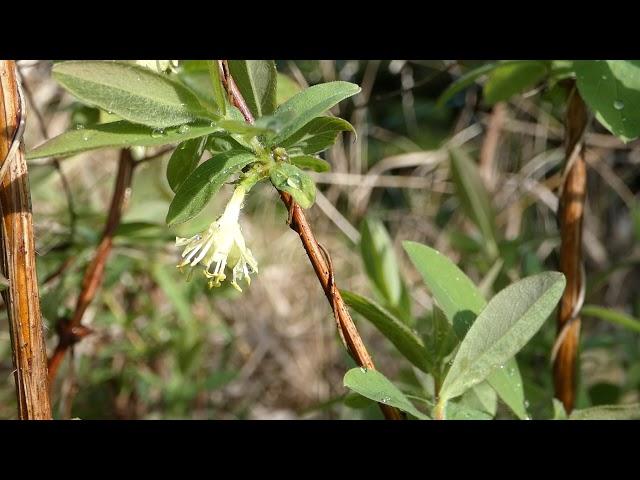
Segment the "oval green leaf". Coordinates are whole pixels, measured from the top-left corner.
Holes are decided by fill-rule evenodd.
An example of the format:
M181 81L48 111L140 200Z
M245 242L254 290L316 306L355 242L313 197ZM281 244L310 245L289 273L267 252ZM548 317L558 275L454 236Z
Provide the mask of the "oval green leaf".
M164 128L191 122L201 118L213 118L213 114L206 112L193 92L183 85L171 79L166 75L156 73L146 68L128 63L115 61L69 61L54 64L52 74L61 85L79 99L113 113L126 120L153 127Z
M212 87L213 95L218 111L224 116L226 113L226 100L220 73L220 68L217 60L208 60L206 61Z
M518 64L527 61L519 60L508 60L504 61L487 63L472 69L467 72L454 81L440 96L436 104L437 107L441 107L459 92L464 90L471 85L478 79L499 67L507 65Z
M312 120L334 106L341 101L360 92L360 86L348 82L340 81L335 81L312 86L295 95L278 107L275 112L275 116L285 118L282 129L273 137L269 139L268 146L279 145L284 142Z
M182 183L195 169L199 163L203 153L207 140L206 136L194 139L188 140L179 144L172 154L168 163L166 172L167 180L172 191L176 192Z
M468 389L486 379L489 375L517 353L539 329L554 309L562 294L566 282L563 274L556 272L545 272L519 281L502 290L489 302L473 324L462 341L442 386L440 396L443 401L459 396Z
M280 105L296 94L300 92L301 88L299 84L294 80L288 76L279 72L277 75L276 104Z
M548 72L548 62L540 61L525 61L527 62L499 66L490 73L489 78L483 89L485 103L492 105L499 102L508 100L515 95L524 92L524 90L531 87L544 78Z
M492 420L493 416L487 412L475 409L459 403L449 402L446 407L446 413L445 418L448 420Z
M421 275L425 283L431 292L438 305L452 324L454 330L459 338L463 339L476 317L485 306L486 302L472 281L450 259L428 246L413 242L405 241L403 246L412 262Z
M497 410L497 396L496 391L492 388L488 382L482 382L467 391L462 395L459 403L464 405L467 407L487 414L491 417L495 417ZM448 405L451 405L451 401Z
M272 114L276 106L276 96L277 74L275 62L272 60L228 60L229 68L232 76L255 118Z
M391 239L382 222L368 217L363 222L360 228L361 237L360 244L360 250L366 272L376 294L383 303L391 306L394 310L402 312L401 318L408 321L411 316L410 307L410 301L406 287L402 278Z
M290 157L289 161L294 165L302 169L306 169L321 173L326 172L331 170L331 165L326 161L320 158L310 155L299 155Z
M640 60L597 60L595 61L575 61L574 66L577 78L577 86L580 93L587 104L595 113L596 118L610 131L624 141L627 142L640 136Z
M185 222L196 216L206 205L212 197L229 177L245 166L257 160L253 154L243 151L232 150L219 154L204 162L184 180L170 205L166 220L168 225L174 225Z
M412 415L421 420L429 420L430 418L425 414L416 409L404 394L380 372L373 370L368 370L361 368L353 368L346 373L343 381L345 386L365 397L377 402L395 407Z
M490 257L495 258L498 252L494 221L495 216L491 204L489 196L480 178L477 166L464 151L453 148L450 152L452 177L465 211L469 217L479 228L485 241L485 247Z
M372 323L398 350L405 357L414 365L424 372L433 373L433 364L428 352L425 348L423 341L405 324L379 305L374 302L352 292L341 290L344 301L357 312Z
M315 201L316 189L315 184L309 176L297 167L291 164L285 163L280 163L271 169L270 174L270 178L274 186L279 190L289 193L298 204L303 208L308 208L312 206Z
M219 130L218 126L213 126L208 122L202 122L159 130L146 126L131 123L124 121L118 121L66 132L47 141L29 152L26 156L27 160L48 157L63 157L77 154L82 152L104 148L120 148L134 146L156 146L181 142L187 140L204 136Z
M354 127L346 120L336 117L323 116L315 118L283 142L281 146L293 152L298 152L306 154L315 154L323 151L330 147L334 144L339 133L345 131L350 131L356 133Z

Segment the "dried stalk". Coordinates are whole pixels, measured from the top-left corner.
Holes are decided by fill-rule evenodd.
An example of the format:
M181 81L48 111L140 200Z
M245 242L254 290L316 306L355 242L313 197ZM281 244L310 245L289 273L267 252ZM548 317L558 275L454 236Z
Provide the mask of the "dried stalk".
M333 268L330 257L324 248L319 245L307 221L303 211L293 200L289 194L279 191L282 201L289 211L289 225L300 237L307 254L334 313L339 333L349 352L359 366L369 369L375 370L375 365L363 342L335 283ZM232 78L226 61L220 61L223 84L232 104L240 110L247 123L254 123L254 119L243 97ZM379 405L386 419L400 420L404 418L402 413L395 408L384 404Z
M554 354L554 363L553 367L555 395L563 404L567 412L571 412L575 404L577 373L577 361L580 327L580 319L579 315L584 299L584 273L582 255L582 225L586 192L586 168L584 156L584 134L588 121L587 109L577 90L573 86L568 105L566 119L566 153L567 161L558 210L558 216L561 236L560 257L560 268L566 277L567 283L558 312L557 322L558 334Z
M496 178L495 172L496 168L495 162L496 154L500 141L501 132L506 119L507 111L505 102L499 102L493 108L487 128L486 135L480 152L479 163L479 170L487 189L492 192L495 188Z
M2 212L2 240L0 244L2 252L2 270L10 285L2 293L7 309L10 328L18 405L19 419L51 419L51 412L47 376L46 349L40 308L35 258L35 246L27 166L22 149L11 151L11 146L22 140L18 136L20 122L25 118L25 102L20 93L16 75L16 66L14 61L0 60L0 158L4 162L0 168L2 185L0 189L0 208Z
M70 320L61 320L57 326L59 338L58 344L49 361L49 382L52 386L57 372L66 352L84 337L91 333L90 329L82 325L82 319L88 307L95 297L104 277L105 266L109 255L112 249L114 234L120 223L123 210L129 195L134 167L136 165L128 149L122 149L120 155L117 176L108 216L102 236L92 261L86 269L74 312Z

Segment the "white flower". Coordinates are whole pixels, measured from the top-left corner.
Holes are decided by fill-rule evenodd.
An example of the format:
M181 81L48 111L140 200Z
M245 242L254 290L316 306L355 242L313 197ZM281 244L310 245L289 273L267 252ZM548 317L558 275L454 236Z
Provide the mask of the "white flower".
M210 225L207 230L190 238L176 237L176 246L184 246L185 248L182 254L183 260L177 267L181 268L187 265L193 267L200 263L204 266L204 274L209 280L209 288L219 287L226 278L225 270L227 266L232 272L232 278L231 285L238 290L242 291L237 281L246 278L247 284L250 284L250 274L258 271L257 262L246 245L238 222L240 211L247 190L240 184L235 190L221 217Z

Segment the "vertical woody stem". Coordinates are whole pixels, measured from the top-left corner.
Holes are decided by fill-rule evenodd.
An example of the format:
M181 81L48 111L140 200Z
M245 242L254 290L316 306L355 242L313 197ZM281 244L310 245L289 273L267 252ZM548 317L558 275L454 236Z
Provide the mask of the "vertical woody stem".
M363 342L335 283L332 265L327 253L318 243L307 221L303 211L286 192L279 191L280 197L290 213L290 226L300 237L306 252L315 271L319 281L332 308L337 324L338 330L352 358L362 367L369 369L375 369L374 363ZM254 119L243 97L230 74L227 61L220 61L223 84L229 96L231 103L241 111L247 123L254 123ZM397 420L403 419L402 413L395 408L384 404L378 404L386 419Z
M51 411L47 375L47 362L36 272L34 236L27 166L22 148L12 153L11 158L7 158L11 145L21 138L14 138L20 122L26 115L18 88L15 61L0 60L0 161L10 162L6 167L4 178L0 179L0 208L2 212L2 223L0 248L2 252L2 271L10 285L1 293L7 308L10 327L18 407L19 419L51 419Z
M563 404L567 412L571 412L575 404L577 373L577 359L579 342L580 322L579 312L582 300L581 290L584 289L582 268L582 225L586 192L586 170L584 152L583 134L588 122L587 109L578 91L573 86L568 105L566 120L566 154L567 162L558 211L561 237L560 256L560 268L567 280L566 288L562 297L557 317L558 343L553 367L555 395Z

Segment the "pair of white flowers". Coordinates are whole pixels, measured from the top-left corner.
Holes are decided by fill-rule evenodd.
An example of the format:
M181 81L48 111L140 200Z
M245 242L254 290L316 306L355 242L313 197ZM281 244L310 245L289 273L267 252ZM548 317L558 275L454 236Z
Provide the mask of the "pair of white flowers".
M225 271L227 267L232 273L231 285L238 290L242 291L238 283L241 280L246 279L247 284L250 284L250 273L257 273L258 267L257 262L246 245L238 221L243 201L247 192L246 187L241 184L235 188L232 196L221 217L210 225L208 229L189 238L176 237L176 246L185 246L182 256L183 260L177 267L181 269L187 265L194 267L200 263L204 268L203 272L207 279L210 288L219 287L227 278Z

